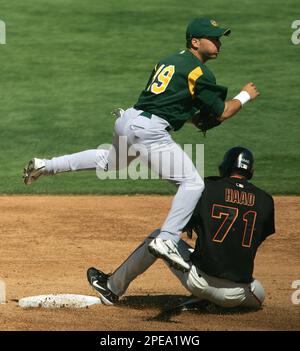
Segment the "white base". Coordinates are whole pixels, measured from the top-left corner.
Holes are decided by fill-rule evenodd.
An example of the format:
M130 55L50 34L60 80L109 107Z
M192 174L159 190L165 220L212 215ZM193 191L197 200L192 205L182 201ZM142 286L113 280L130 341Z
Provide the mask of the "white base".
M96 304L101 304L101 299L93 296L80 295L72 294L50 294L48 295L43 295L27 297L23 298L19 300L19 306L23 308L36 308L40 307L45 308L84 308Z

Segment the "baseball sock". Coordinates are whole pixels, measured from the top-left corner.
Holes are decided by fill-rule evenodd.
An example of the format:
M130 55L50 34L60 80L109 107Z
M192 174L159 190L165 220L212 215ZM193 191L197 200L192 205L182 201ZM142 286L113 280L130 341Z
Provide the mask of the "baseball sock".
M102 149L94 149L76 153L53 158L50 160L44 158L45 166L45 171L51 174L55 174L63 172L75 171L93 169L105 169L107 164L107 160L109 151Z

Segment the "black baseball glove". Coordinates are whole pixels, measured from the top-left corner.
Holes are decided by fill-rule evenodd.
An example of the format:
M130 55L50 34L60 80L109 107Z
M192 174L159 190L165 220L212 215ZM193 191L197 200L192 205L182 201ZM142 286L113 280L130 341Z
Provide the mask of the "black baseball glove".
M192 118L192 122L204 135L205 137L207 130L208 130L213 128L221 124L217 117L210 113L204 109L201 109L201 111L198 111Z

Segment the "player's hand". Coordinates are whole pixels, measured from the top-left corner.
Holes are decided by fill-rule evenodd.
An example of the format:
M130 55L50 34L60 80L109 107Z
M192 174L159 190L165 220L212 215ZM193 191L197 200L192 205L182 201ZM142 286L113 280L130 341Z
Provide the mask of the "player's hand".
M246 91L250 95L250 99L253 100L258 96L260 95L259 90L258 92L256 85L255 87L254 83L251 82L249 83L242 88L242 91Z

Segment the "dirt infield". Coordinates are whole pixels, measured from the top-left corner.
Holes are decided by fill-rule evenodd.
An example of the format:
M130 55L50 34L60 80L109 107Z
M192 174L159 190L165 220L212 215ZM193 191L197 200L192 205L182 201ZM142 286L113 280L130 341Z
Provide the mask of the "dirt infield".
M93 295L85 279L86 269L90 266L95 266L109 272L116 268L152 229L160 226L171 203L171 197L148 196L81 196L75 197L57 196L1 196L0 200L1 218L0 275L5 281L7 288L7 304L0 306L0 330L162 330L300 330L300 305L292 305L291 296L294 291L291 286L294 280L300 280L300 232L299 228L300 210L300 197L276 197L276 224L277 234L267 240L258 251L254 275L265 285L266 297L263 309L257 312L230 314L185 311L163 322L151 319L159 314L162 309L176 303L188 293L172 275L160 259L142 276L138 278L131 284L121 305L112 307L100 305L81 310L72 310L62 309L56 310L36 309L22 310L17 304L17 300L25 296L53 293L73 293Z

